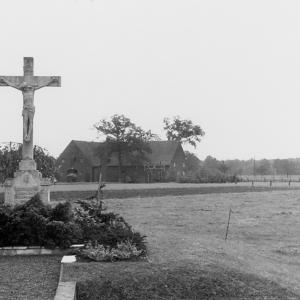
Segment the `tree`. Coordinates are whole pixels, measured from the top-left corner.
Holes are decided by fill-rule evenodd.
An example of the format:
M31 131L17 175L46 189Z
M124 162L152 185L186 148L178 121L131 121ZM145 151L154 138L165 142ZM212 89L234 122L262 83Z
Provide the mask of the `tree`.
M281 175L287 175L287 176L295 174L295 172L296 168L294 163L288 159L275 159L273 163L274 169L276 170L276 174Z
M226 163L224 162L226 161L222 161L220 162L219 163L218 169L222 172L222 173L225 177L227 173L230 169L229 165Z
M195 154L188 151L185 151L185 171L188 172L197 172L200 168L201 161L200 160Z
M167 139L170 140L177 141L181 143L188 143L195 147L196 147L196 143L201 141L201 136L202 138L205 134L205 133L199 125L194 125L191 120L182 120L179 116L175 116L172 121L168 118L165 118L163 121L165 125L163 130L166 130Z
M256 168L255 173L259 175L271 175L272 173L272 166L269 160L265 159L263 159L258 162L258 166Z
M22 144L16 143L10 143L0 144L0 178L3 183L7 178L14 178L14 172L18 169L19 163L22 158ZM55 158L51 156L47 150L36 145L34 147L34 159L37 165L37 168L41 173L43 177L48 178L54 179L55 175Z
M10 142L11 143L5 143L0 145L0 176L1 182L3 182L8 178L12 178L14 177L14 173L18 168L19 162L21 159L22 152L21 147L22 145L18 143L14 143Z
M56 169L55 165L56 161L54 157L50 155L50 153L46 149L39 146L35 145L33 150L34 150L33 156L35 161L37 165L37 168L41 173L44 178L49 178L53 180L54 180L55 177Z
M203 168L206 172L209 175L213 175L217 174L221 172L220 169L220 162L215 158L211 156L207 156L203 162Z
M232 160L226 160L226 164L229 168L230 171L232 175L240 175L244 174L244 169L245 161L237 160L239 159L236 159Z
M119 180L121 183L122 179L123 165L126 160L132 163L139 164L147 160L146 154L152 151L149 146L149 142L156 136L150 132L152 131L145 131L140 127L136 126L131 120L123 115L114 114L109 120L103 119L93 125L100 135L104 135L106 138L106 145L104 150L101 155L103 159L105 156L105 160L110 157L115 152L117 155L119 166Z

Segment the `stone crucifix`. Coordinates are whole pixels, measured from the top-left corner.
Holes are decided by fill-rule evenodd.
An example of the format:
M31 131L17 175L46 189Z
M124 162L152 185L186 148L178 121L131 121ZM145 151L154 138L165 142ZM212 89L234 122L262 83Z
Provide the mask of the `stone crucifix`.
M33 57L24 57L24 76L0 76L0 86L9 86L17 89L22 91L23 97L23 109L22 113L23 119L23 139L22 156L22 160L33 160L33 120L35 111L34 100L34 95L35 91L41 88L49 86L50 87L61 87L61 78L58 76L34 76L33 67Z

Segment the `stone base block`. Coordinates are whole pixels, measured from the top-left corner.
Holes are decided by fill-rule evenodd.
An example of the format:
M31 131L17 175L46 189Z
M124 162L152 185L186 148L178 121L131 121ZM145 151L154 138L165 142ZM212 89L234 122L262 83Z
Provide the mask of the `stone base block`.
M19 170L23 171L30 170L36 170L36 162L33 160L21 160L19 163Z
M29 200L36 194L39 193L42 201L45 203L50 203L50 189L51 183L49 179L43 179L41 174L38 170L26 170L19 170L15 172L13 179L7 179L4 185L5 189L5 203L12 205L21 204Z

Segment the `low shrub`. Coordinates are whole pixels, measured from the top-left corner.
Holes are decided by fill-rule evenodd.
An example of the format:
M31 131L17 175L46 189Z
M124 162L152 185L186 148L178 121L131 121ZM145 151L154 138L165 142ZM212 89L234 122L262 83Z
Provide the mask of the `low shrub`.
M66 223L67 222L71 222L73 219L73 214L72 207L70 202L66 202L64 203L60 203L55 206L57 207L54 207L51 213L51 220L61 221Z
M24 212L28 211L32 211L46 218L50 217L52 209L50 205L47 205L42 202L40 198L39 194L35 194L30 200L23 204L15 206L13 209L14 212L20 212L20 211Z
M65 223L61 221L54 220L47 223L45 230L46 230L45 234L45 238L43 243L45 247L51 248L58 247L63 248L67 248L71 246L76 240L80 240L81 236L81 232L80 228L76 224L71 222Z
M194 173L188 173L185 175L181 176L177 178L177 182L182 183L237 183L240 179L235 175L212 174L206 174L204 177L202 174Z
M32 245L42 245L45 237L45 231L47 220L44 216L31 209L26 210L13 211L10 215L8 221L4 227L7 232L6 241L1 241L2 246L3 244L16 246L21 245L27 246Z
M78 254L84 258L88 258L95 261L106 261L127 260L137 258L143 254L143 250L138 250L137 247L127 240L122 242L118 243L116 247L112 248L106 247L101 244L95 245L89 244L86 248L78 250Z
M26 246L31 245L44 246L48 248L60 247L61 248L67 248L74 243L85 243L87 246L83 255L93 256L95 260L107 260L128 259L146 253L145 236L133 231L130 225L120 215L110 212L104 212L103 203L94 200L90 201L78 201L79 205L73 212L70 202L56 204L54 208L43 203L40 199L39 195L35 195L34 197L24 204L16 206L12 208L6 205L0 205L0 246Z
M94 200L90 201L77 201L81 205L75 209L75 222L79 225L82 230L82 234L84 238L84 242L88 242L90 241L95 244L101 244L105 247L111 248L117 248L119 244L128 241L138 248L138 250L146 251L145 236L142 236L139 232L134 232L131 226L119 215L111 212L104 212L101 201L100 203Z
M80 240L81 236L80 228L75 223L71 221L71 208L70 204L58 204L53 210L50 205L45 205L40 199L38 194L24 204L15 206L14 208L4 205L0 205L0 246L26 246L30 245L45 246L51 248L58 247L63 248L67 248L74 242Z

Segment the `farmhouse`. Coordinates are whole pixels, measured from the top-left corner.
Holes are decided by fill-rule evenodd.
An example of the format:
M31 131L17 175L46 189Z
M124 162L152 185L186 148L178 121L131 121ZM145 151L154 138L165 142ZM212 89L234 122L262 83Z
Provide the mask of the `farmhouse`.
M106 164L100 159L101 154L105 148L105 143L97 142L78 141L72 140L58 158L57 161L58 176L60 181L98 181L100 172L103 174L103 180L110 182L117 182L119 179L119 161L115 152L107 160ZM125 160L123 164L122 181L127 182L148 182L174 180L183 174L185 165L185 157L184 152L180 143L175 141L153 141L149 143L151 152L146 154L147 161L143 162L129 162Z

